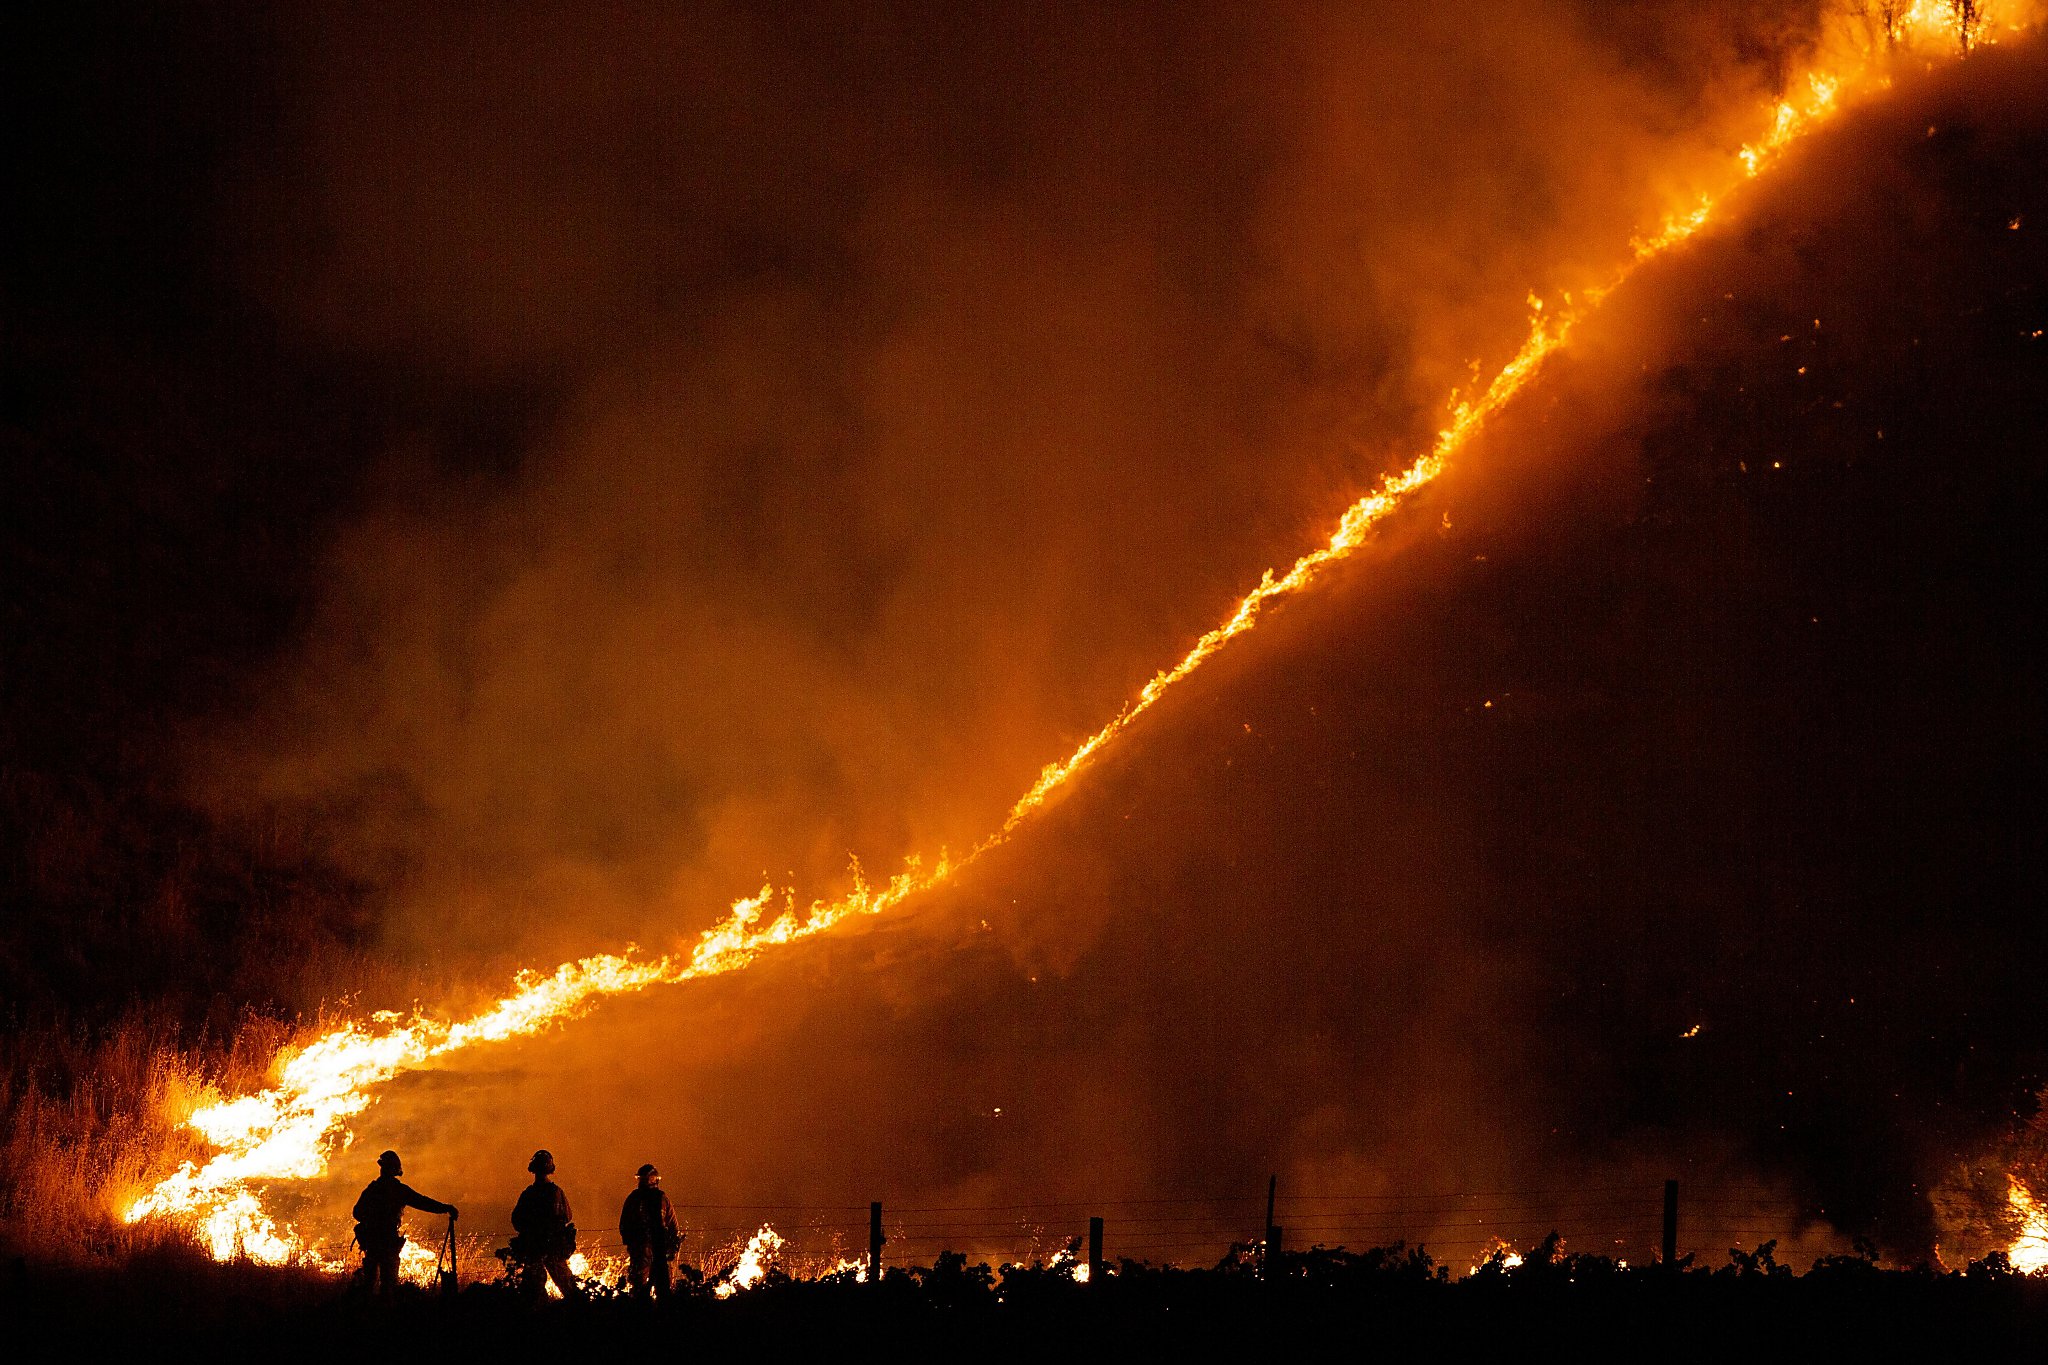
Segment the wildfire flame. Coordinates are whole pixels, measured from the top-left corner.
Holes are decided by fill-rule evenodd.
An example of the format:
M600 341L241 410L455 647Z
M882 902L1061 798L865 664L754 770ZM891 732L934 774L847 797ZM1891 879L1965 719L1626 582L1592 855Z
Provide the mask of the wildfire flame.
M1046 1264L1048 1270L1062 1272L1074 1282L1084 1284L1089 1282L1091 1274L1091 1264L1080 1256L1080 1243L1077 1237L1058 1250Z
M1497 1265L1504 1270L1513 1270L1523 1266L1525 1257L1515 1250L1511 1244L1503 1239L1496 1237L1491 1240L1482 1256L1468 1268L1468 1274L1475 1275L1490 1266Z
M1528 335L1477 396L1451 395L1446 421L1428 451L1344 510L1328 540L1279 573L1269 569L1221 623L1200 637L1176 664L1159 672L1113 718L1061 760L1047 764L993 831L961 859L908 860L903 871L878 886L869 884L855 865L851 888L835 900L813 902L801 917L788 891L779 913L767 919L773 887L741 900L687 952L647 959L634 949L565 963L548 974L522 973L499 1002L465 1021L380 1016L381 1030L351 1022L279 1057L276 1084L260 1092L201 1106L184 1121L217 1152L203 1166L189 1162L121 1210L128 1223L159 1216L187 1225L215 1258L327 1264L262 1206L261 1185L322 1177L332 1155L351 1140L347 1122L370 1106L378 1086L468 1047L520 1037L577 1016L601 998L735 971L767 950L819 935L848 920L880 915L933 888L1003 843L1180 682L1254 626L1269 603L1305 590L1370 540L1375 529L1438 476L1527 385L1580 321L1639 266L1693 237L1708 224L1729 193L1773 166L1787 147L1840 108L1846 95L1888 86L1886 50L1844 41L1838 65L1810 72L1795 94L1773 105L1765 134L1739 150L1722 182L1651 235L1632 240L1632 255L1607 283L1548 306L1532 296ZM1895 22L1894 44L1931 37L1961 47L1958 18L1941 0L1918 0ZM757 1282L782 1239L766 1226L751 1241L721 1295ZM2048 1265L2048 1222L2030 1245ZM1994 39L1987 23L1971 36L1979 45ZM2016 1184L2033 1220L2043 1217Z
M2031 1274L2048 1268L2048 1210L2036 1201L2029 1189L2015 1177L2009 1177L2008 1207L2021 1224L2020 1232L2007 1249L2007 1257L2013 1268L2023 1273Z
M752 1288L764 1279L785 1241L770 1225L764 1224L750 1239L737 1262L715 1289L714 1294L720 1298L730 1298L739 1291Z

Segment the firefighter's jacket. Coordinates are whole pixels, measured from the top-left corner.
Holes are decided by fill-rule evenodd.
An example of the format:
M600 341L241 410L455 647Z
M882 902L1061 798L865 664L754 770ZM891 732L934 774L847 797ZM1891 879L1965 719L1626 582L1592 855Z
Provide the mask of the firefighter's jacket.
M622 1242L629 1249L665 1256L672 1255L680 1243L681 1236L671 1201L665 1191L657 1186L633 1189L627 1196L620 1214L619 1229Z
M408 1207L432 1214L446 1214L453 1211L453 1207L420 1194L394 1176L381 1175L364 1189L352 1211L357 1224L357 1239L366 1250L403 1245L399 1227L403 1211Z
M564 1254L573 1248L573 1216L565 1192L552 1181L536 1180L521 1192L512 1214L512 1225L523 1244L540 1254Z

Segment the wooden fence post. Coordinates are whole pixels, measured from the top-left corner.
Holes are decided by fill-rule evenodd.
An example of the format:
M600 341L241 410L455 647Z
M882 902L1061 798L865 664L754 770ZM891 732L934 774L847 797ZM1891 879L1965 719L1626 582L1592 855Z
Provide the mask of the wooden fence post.
M1278 1249L1279 1231L1275 1223L1277 1188L1277 1173L1269 1176L1266 1206L1265 1237L1261 1255L1261 1273L1271 1270L1273 1253Z
M1678 1181L1669 1178L1664 1186L1662 1233L1662 1258L1667 1271L1675 1273L1677 1253Z

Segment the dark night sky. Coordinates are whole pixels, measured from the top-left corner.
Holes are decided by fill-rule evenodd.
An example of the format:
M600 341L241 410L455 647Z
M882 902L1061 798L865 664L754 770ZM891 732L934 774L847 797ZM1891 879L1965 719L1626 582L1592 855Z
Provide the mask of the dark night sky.
M381 22L341 9L70 7L17 48L6 126L16 191L4 268L7 494L0 524L0 835L8 910L0 989L23 1019L105 1022L143 1001L194 1026L365 991L365 1004L496 983L510 964L694 932L765 871L808 888L985 830L1016 790L1425 432L1467 360L1511 346L1525 290L1583 284L1771 81L1804 30L1781 6L1450 6L1428 15L1107 7L1086 20L1014 9L514 7ZM932 1194L1246 1185L1274 1166L1307 1183L1454 1188L1683 1173L1781 1192L1910 1251L1930 1240L1925 1190L1986 1149L2048 1076L2041 1014L2043 457L2048 121L2038 49L1993 53L1826 136L1697 249L1645 272L1419 517L1203 677L1034 831L923 913L686 1001L634 1003L479 1080L499 1114L545 1113L593 1085L691 1095L641 1127L687 1168L745 1123L759 1144L706 1182L819 1199L893 1179ZM412 1149L453 1162L535 1141L434 1107L393 1100ZM624 1159L573 1124L556 1149Z

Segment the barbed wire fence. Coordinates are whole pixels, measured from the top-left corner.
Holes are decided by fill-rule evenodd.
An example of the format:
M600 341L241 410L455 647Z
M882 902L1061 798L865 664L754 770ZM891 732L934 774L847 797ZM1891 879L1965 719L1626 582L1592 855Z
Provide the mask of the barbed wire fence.
M1823 1221L1819 1208L1732 1189L1688 1188L1681 1223L1675 1181L1659 1190L1636 1186L1417 1192L1281 1192L1274 1181L1264 1193L1194 1193L1106 1199L977 1204L675 1203L684 1241L680 1258L713 1280L730 1274L755 1236L771 1229L777 1239L771 1262L796 1278L932 1266L944 1252L994 1266L1074 1265L1093 1274L1124 1261L1196 1268L1275 1251L1421 1249L1456 1274L1533 1248L1554 1233L1565 1250L1637 1264L1669 1260L1680 1248L1719 1251L1794 1240ZM460 1220L457 1233L463 1281L497 1276L496 1249L510 1241L511 1228ZM617 1278L627 1253L614 1228L584 1225L577 1243L596 1276ZM350 1256L354 1249L347 1242L316 1248L332 1261Z

